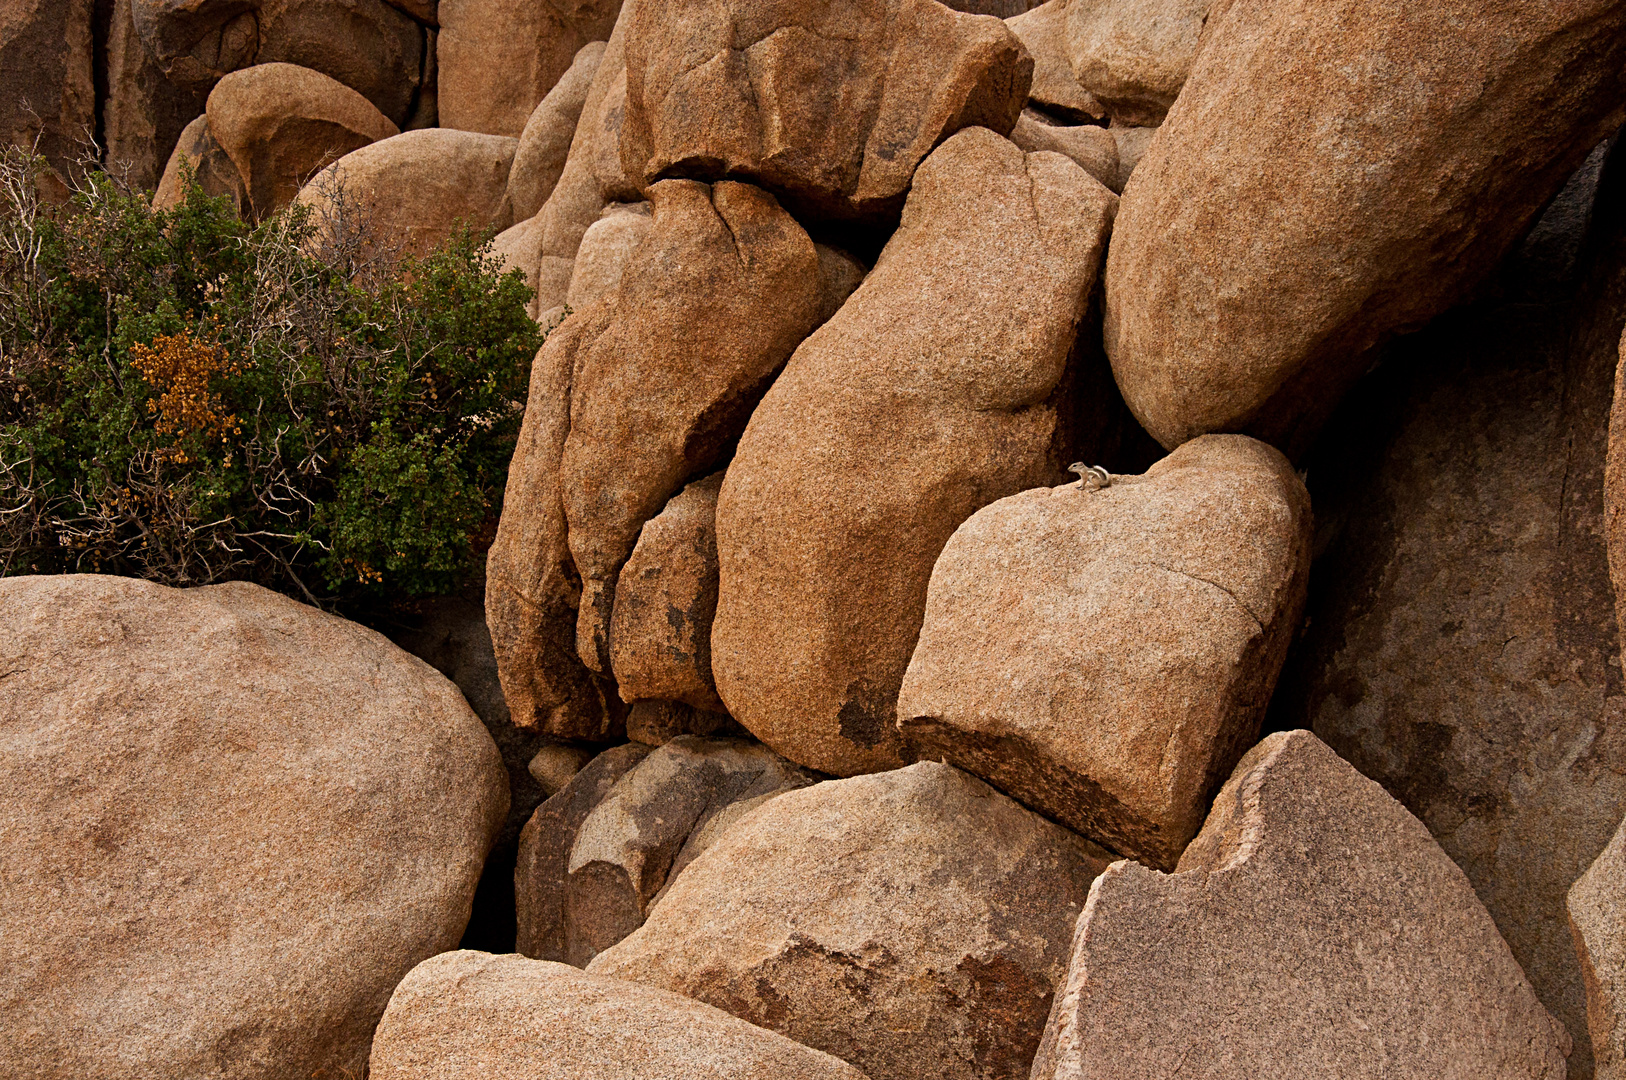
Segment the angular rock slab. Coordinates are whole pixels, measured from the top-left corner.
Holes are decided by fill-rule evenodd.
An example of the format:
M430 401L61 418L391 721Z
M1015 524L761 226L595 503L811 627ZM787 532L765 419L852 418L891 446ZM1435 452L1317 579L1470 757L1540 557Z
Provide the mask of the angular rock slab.
M705 711L725 712L711 672L711 633L716 611L718 584L715 514L724 473L719 473L687 485L658 515L644 524L635 547L620 575L612 617L609 647L613 672L623 701L674 699Z
M567 957L566 910L569 856L577 830L594 808L614 789L614 785L649 754L652 748L631 742L603 752L575 772L565 784L539 806L521 832L515 875L517 935L516 952L538 959L562 962Z
M1029 101L1055 115L1076 121L1106 116L1104 104L1077 82L1067 52L1066 31L1068 0L1048 0L1026 12L1007 18L1007 25L1018 37L1034 59L1033 81L1029 91Z
M1587 1000L1587 1018L1593 1052L1595 1076L1600 1080L1620 1080L1626 1076L1626 905L1626 826L1621 828L1585 874L1573 886L1566 897L1569 922L1584 976Z
M370 1076L377 1080L587 1080L863 1080L863 1074L846 1063L680 995L592 975L561 964L461 950L437 956L415 967L395 992L376 1036Z
M207 109L209 132L232 161L245 186L254 218L263 218L292 202L303 184L319 170L359 148L399 134L399 128L358 92L319 72L292 64L260 64L225 76L209 95Z
M893 772L825 783L780 795L724 833L672 883L642 928L592 962L589 971L677 991L843 1059L885 1080L963 1080L1025 1076L1066 964L1067 943L1088 890L1111 856L949 765L924 762Z
M512 223L512 209L507 196L508 179L519 141L515 139L440 128L408 131L363 147L340 158L302 188L296 201L320 208L332 206L338 189L362 211L375 215L385 234L406 254L425 255L462 228L503 231Z
M1071 969L1032 1072L1032 1080L1071 1080L1084 1077L1167 1078L1193 1066L1204 1077L1317 1076L1562 1080L1565 1074L1562 1028L1544 1010L1466 878L1414 816L1306 731L1273 734L1246 756L1215 802L1215 810L1171 877L1129 861L1115 863L1096 881L1078 928Z
M1114 477L1109 487L1093 491L1078 484L1027 491L985 507L957 529L934 567L922 631L899 695L898 714L904 737L921 755L963 767L1041 813L1131 858L1169 870L1201 826L1212 797L1256 737L1304 605L1311 550L1310 497L1281 453L1246 436L1206 436L1188 443L1140 476Z
M613 306L604 332L579 346L570 400L570 428L559 464L570 550L583 581L577 649L590 668L606 675L611 669L608 645L616 582L645 522L656 515L686 482L715 466L743 429L774 376L814 326L822 308L819 258L811 238L772 196L751 185L725 181L710 186L689 180L669 180L648 188L654 219L648 236L629 261L609 302Z
M1080 86L1104 105L1107 115L1137 125L1159 125L1178 95L1191 70L1213 0L1066 0L1065 46L1071 68Z
M637 763L582 820L570 849L565 909L565 962L581 967L640 927L661 892L728 827L751 809L784 792L811 785L823 777L792 764L753 741L679 735Z
M1374 0L1288 0L1278 3L1234 3L1213 18L1190 78L1127 189L1107 268L1106 340L1117 381L1145 429L1170 449L1204 432L1242 430L1297 455L1344 391L1372 365L1366 349L1442 313L1485 276L1594 145L1621 123L1626 93L1626 9L1611 0L1495 7L1473 0L1450 0L1425 6Z
M0 931L8 956L0 971L0 1041L7 1075L27 1078L170 1077L253 1078L361 1074L375 1026L396 983L420 960L456 945L467 923L477 878L509 803L501 761L491 739L451 682L375 633L244 582L182 591L130 579L77 575L0 580L0 741Z
M248 214L249 201L246 186L236 166L210 132L207 115L200 115L184 128L153 195L152 205L155 210L171 210L182 204L187 193L184 181L184 170L189 170L204 194L214 197L227 197L240 215Z
M875 0L809 5L801 0L640 0L626 37L627 88L625 130L620 144L624 173L643 185L670 176L747 179L775 193L803 217L884 219L896 215L917 165L945 138L964 127L981 126L1008 133L1027 96L1033 64L1019 40L999 19L955 12L931 0Z
M897 231L873 269L834 317L802 344L753 416L725 478L716 516L721 581L711 657L719 692L734 717L774 750L806 766L842 776L895 767L908 758L894 725L897 693L920 627L932 564L958 524L990 501L1064 477L1052 448L1058 432L1056 391L1093 285L1117 199L1061 154L1028 154L979 127L956 134L921 165Z

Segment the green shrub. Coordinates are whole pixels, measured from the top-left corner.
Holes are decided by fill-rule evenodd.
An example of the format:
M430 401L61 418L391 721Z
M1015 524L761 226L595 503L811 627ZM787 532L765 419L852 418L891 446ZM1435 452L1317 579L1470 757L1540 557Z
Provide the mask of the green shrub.
M34 160L14 151L0 164L0 574L107 571L183 586L245 578L331 608L449 592L476 578L495 526L540 332L525 312L530 294L518 273L501 274L482 239L465 231L425 258L401 258L387 251L387 233L341 197L322 218L297 208L252 228L194 184L181 207L161 212L105 176L91 175L65 206L45 205L34 195Z

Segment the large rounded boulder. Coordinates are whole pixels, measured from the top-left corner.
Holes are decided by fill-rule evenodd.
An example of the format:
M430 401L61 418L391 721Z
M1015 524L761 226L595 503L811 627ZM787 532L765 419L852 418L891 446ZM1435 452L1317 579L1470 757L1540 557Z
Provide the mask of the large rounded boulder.
M0 894L0 939L7 943L0 973L0 1039L8 1077L277 1078L360 1075L391 992L415 963L456 946L467 923L480 867L509 802L504 772L491 738L450 681L373 632L244 582L182 591L124 578L78 575L0 579Z

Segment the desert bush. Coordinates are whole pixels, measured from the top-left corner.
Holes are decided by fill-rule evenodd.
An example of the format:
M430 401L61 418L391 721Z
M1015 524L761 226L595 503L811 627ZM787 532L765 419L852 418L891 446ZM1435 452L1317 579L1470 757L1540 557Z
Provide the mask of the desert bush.
M501 274L482 237L464 231L428 257L400 258L370 214L337 191L323 215L298 207L253 227L195 185L173 211L152 211L141 194L93 172L61 206L40 202L32 179L38 160L15 150L0 158L0 574L107 571L183 586L246 578L329 608L453 591L476 576L495 526L539 332L525 311L530 294L518 273Z

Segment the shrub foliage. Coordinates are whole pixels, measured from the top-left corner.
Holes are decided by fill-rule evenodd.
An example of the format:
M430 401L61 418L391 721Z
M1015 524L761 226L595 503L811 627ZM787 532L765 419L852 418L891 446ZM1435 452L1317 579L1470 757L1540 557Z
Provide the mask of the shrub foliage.
M42 202L35 193L36 160L11 151L0 168L0 574L107 571L183 586L246 578L328 607L452 591L476 576L494 528L540 332L525 312L530 293L517 273L501 274L480 237L464 233L425 258L403 258L391 252L385 231L340 195L320 218L297 208L251 228L228 205L193 186L181 207L161 212L105 175L90 175L64 206Z

